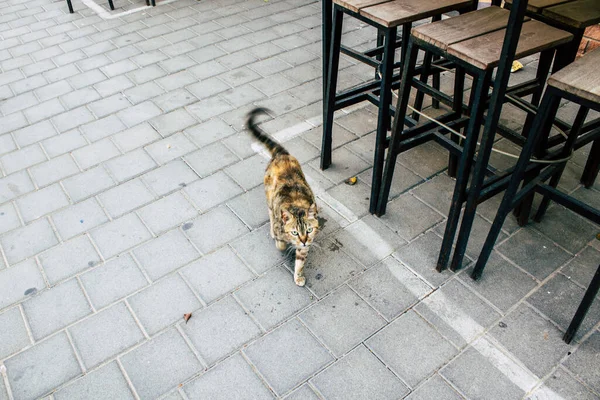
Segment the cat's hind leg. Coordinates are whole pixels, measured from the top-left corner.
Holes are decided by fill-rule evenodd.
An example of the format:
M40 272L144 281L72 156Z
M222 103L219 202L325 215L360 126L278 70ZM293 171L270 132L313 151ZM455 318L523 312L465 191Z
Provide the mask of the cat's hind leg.
M275 239L274 226L274 217L272 209L269 206L268 210L270 223L270 234L273 239Z

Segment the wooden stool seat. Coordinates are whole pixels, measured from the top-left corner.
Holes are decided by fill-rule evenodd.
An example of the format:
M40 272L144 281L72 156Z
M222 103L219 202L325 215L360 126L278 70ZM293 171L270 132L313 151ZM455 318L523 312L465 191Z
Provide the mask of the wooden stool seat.
M585 28L585 27L600 23L600 1L596 0L578 0L550 7L547 7L542 10L542 14L547 17L555 20L572 27L577 28Z
M396 27L408 23L415 22L422 19L431 17L472 5L472 0L438 0L434 1L412 0L395 0L384 2L366 7L360 8L360 15L386 27ZM363 3L369 0L362 0Z
M499 63L504 39L506 32L504 28L490 33L472 38L461 42L455 43L448 47L448 54L465 61L481 69L485 70L496 67ZM573 35L569 33L535 20L531 20L523 23L521 34L519 38L515 59L522 58L535 53L567 43L573 39Z
M359 13L361 9L383 3L391 1L392 0L333 0L333 3L341 6L355 13Z
M568 2L573 0L529 0L527 7L527 12L534 13L540 13L545 8L561 4ZM505 4L512 5L513 1L511 0L505 0Z
M548 81L548 85L555 87L565 92L592 102L600 104L600 74L598 73L600 62L600 50L595 50L587 54L551 76Z

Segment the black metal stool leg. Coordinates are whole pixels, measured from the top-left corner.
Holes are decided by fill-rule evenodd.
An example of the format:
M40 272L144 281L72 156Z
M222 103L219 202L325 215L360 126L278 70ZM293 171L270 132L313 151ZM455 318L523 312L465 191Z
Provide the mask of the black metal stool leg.
M568 344L571 342L587 313L598 293L600 288L600 266L599 266L593 278L584 295L583 299L578 308L563 338L564 341Z
M539 102L542 96L545 84L554 58L555 49L543 51L540 55L536 76L536 80L539 86L532 94L531 104L535 106L539 105ZM531 113L528 113L522 131L523 136L527 137L532 125L535 115Z
M333 19L333 36L330 48L328 68L329 68L327 79L327 91L324 100L324 116L321 155L321 161L320 165L321 169L325 169L329 167L331 163L333 121L335 109L335 98L337 82L342 32L343 12L337 4L334 8Z
M441 85L440 78L441 73L438 67L436 70L433 75L433 80L432 84L434 89L439 90ZM435 97L433 98L432 99L432 106L435 110L439 108L439 99L438 101ZM441 15L437 15L432 18L432 22L436 22L441 20ZM436 61L440 59L440 57L436 55L433 56L433 61Z
M589 109L585 107L580 107L571 130L568 141L565 145L561 157L568 157L572 150L573 144L579 134L587 116ZM535 222L540 222L550 203L550 199L548 196L544 196L534 218ZM558 168L556 172L551 178L549 183L551 187L556 188L558 184L566 166L566 162Z
M431 66L433 55L430 51L425 51L424 59L422 64L423 68L423 73L422 71L420 78L420 82L427 83L429 76L431 72ZM423 106L424 96L424 92L417 90L415 97L414 106L415 109L421 111ZM415 121L419 122L419 114L413 111L412 117Z
M600 170L600 140L598 139L593 142L592 147L581 178L581 183L587 188L593 186Z
M391 118L390 111L390 105L392 101L392 85L395 45L397 30L396 28L388 28L385 33L385 39L384 50L381 73L382 73L380 94L379 99L379 109L375 148L374 163L372 177L371 196L369 210L371 214L376 212L381 184L385 155L387 133Z
M376 215L380 216L385 214L396 161L408 106L411 87L411 77L413 76L418 52L418 46L410 39L406 48L406 58L403 67L402 78L399 90L399 96L396 109L396 113L393 122L392 136L388 146L388 152L383 174L381 187L377 206Z
M554 114L558 105L558 99L549 96L545 96L539 109L539 112L533 123L533 129L527 139L511 177L509 184L505 192L490 230L487 236L476 264L471 274L471 278L475 280L480 278L487 263L505 220L515 204L515 196L524 178L527 166L545 126L547 126L547 117L555 115L548 112L554 110Z
M67 3L69 11L71 14L74 13L74 12L71 0L67 0Z
M460 216L462 205L464 201L474 154L476 149L479 130L482 124L485 108L485 102L483 100L487 94L492 75L491 71L486 71L481 74L474 77L473 98L471 115L466 132L463 150L459 160L458 172L456 181L441 248L437 263L436 269L440 272L446 269L450 256Z
M116 9L114 7L113 0L108 0L109 6L111 10L112 10Z
M464 92L465 74L464 68L457 66L455 73L454 91L453 102L453 111L460 114L462 112ZM457 174L458 162L458 157L450 151L449 155L448 168L448 175L453 178L455 178ZM456 143L460 143L460 137L450 132L451 139ZM473 100L471 95L470 104L471 104Z

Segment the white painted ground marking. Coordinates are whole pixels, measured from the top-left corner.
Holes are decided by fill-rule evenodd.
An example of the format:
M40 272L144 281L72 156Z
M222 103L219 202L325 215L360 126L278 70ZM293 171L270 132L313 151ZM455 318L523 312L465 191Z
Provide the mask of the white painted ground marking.
M116 14L112 14L92 0L81 0L86 6L94 11L97 15L103 19L108 20L118 18L134 13L153 8L152 6L144 6L129 10ZM158 3L156 7L164 5L177 1L178 0L165 0Z

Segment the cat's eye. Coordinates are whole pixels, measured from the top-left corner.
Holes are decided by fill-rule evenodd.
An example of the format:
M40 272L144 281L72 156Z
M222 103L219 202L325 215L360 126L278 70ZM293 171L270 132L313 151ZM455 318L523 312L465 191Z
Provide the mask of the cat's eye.
M294 236L298 236L298 232L296 231L291 231L291 234Z
M311 233L313 230L313 228L311 227L307 229L307 233Z

